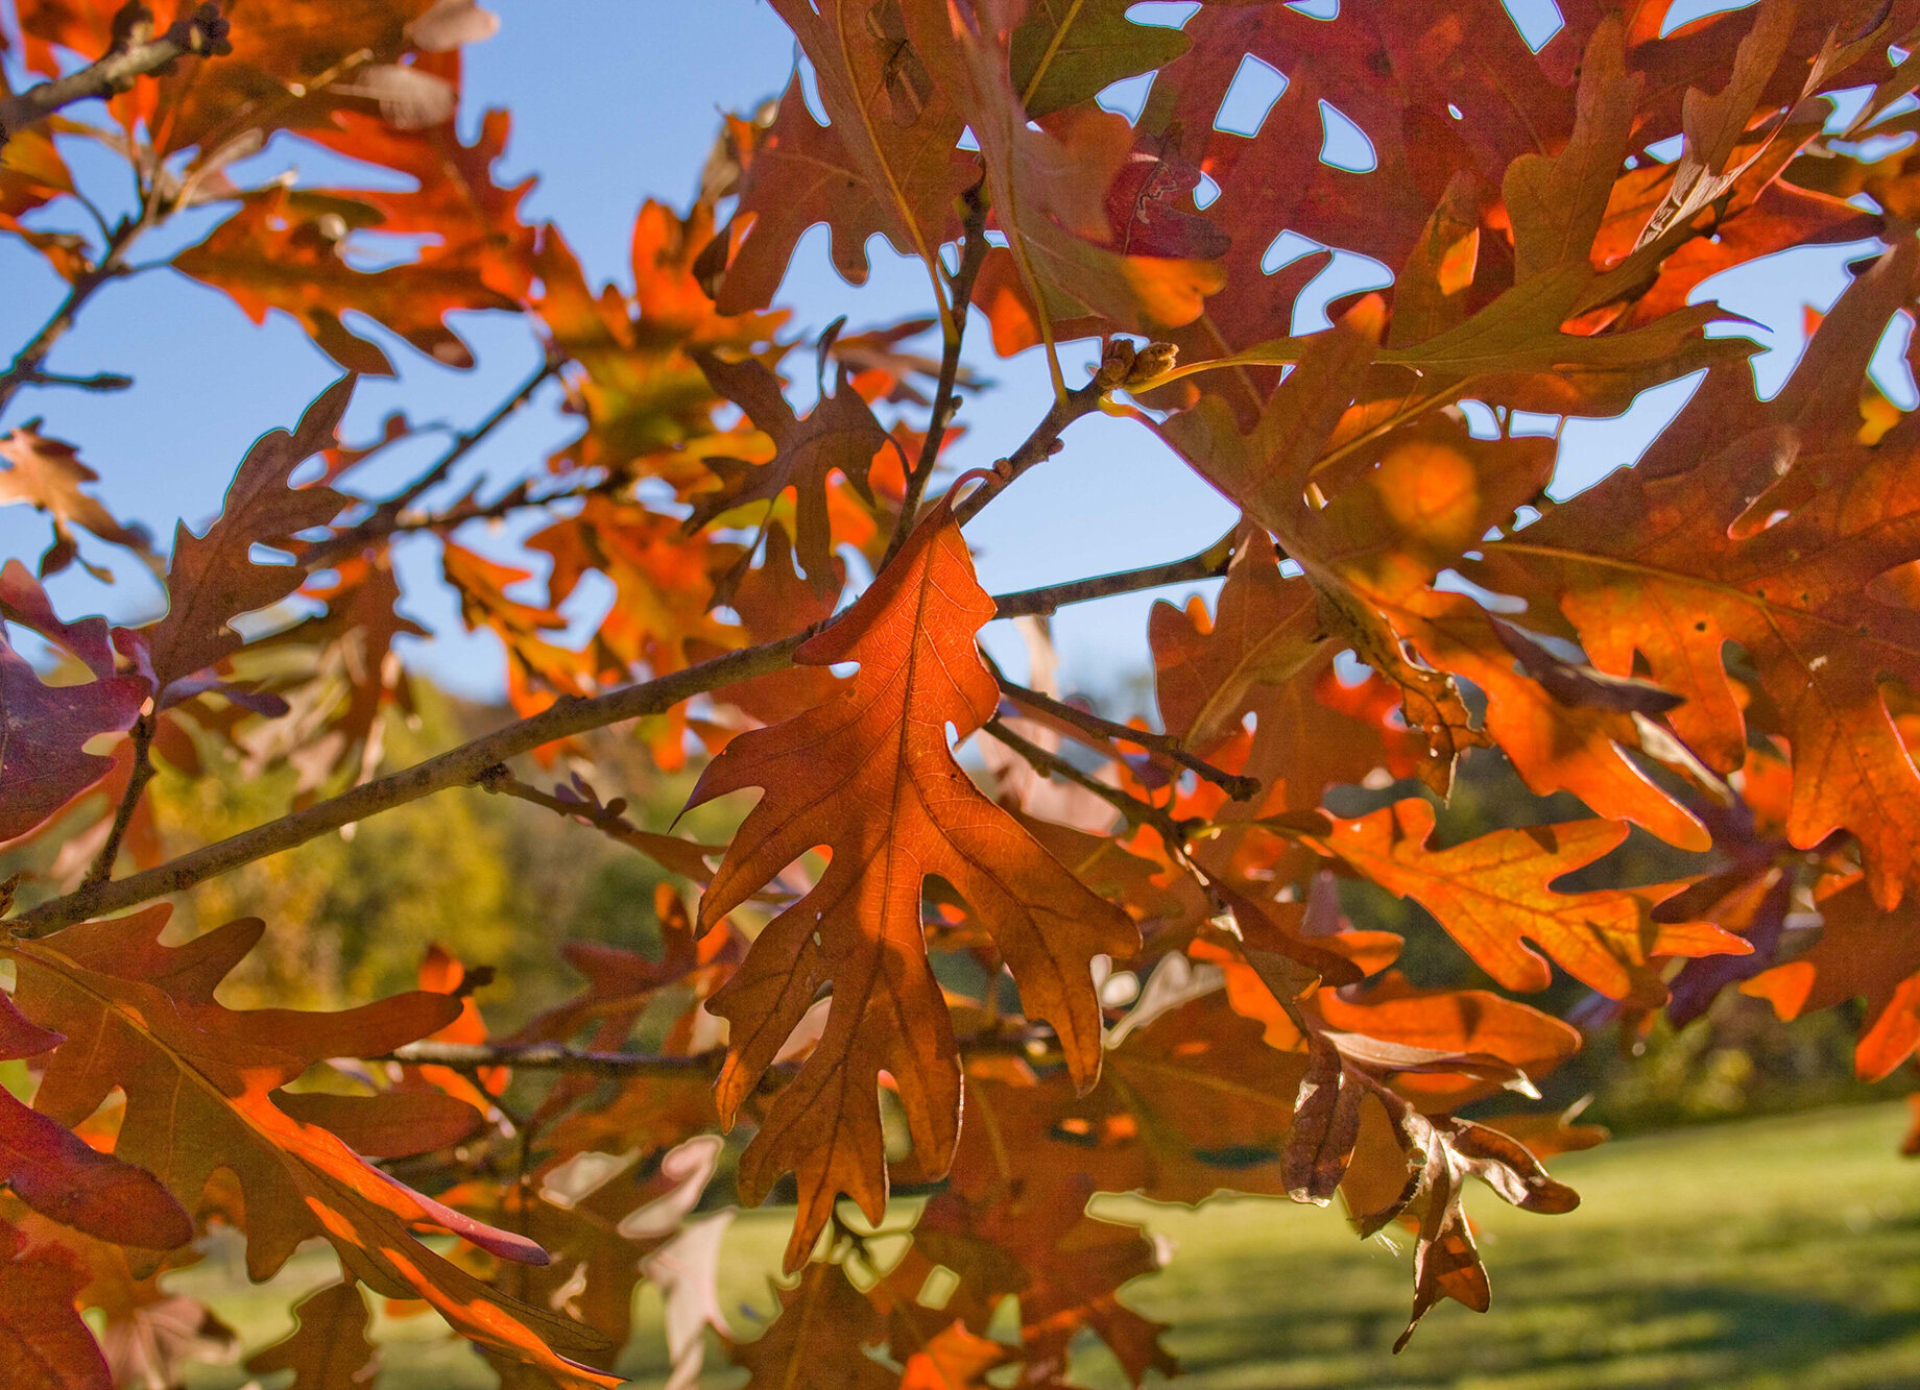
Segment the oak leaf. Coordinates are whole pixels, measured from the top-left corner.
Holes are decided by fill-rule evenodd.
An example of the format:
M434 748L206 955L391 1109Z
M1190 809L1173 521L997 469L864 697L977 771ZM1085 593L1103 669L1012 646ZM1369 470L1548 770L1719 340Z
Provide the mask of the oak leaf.
M718 1084L722 1115L733 1117L824 983L834 987L826 1032L796 1078L776 1095L739 1171L742 1194L757 1203L786 1168L800 1171L801 1206L786 1259L790 1269L801 1265L842 1190L878 1222L887 1190L874 1085L882 1068L894 1077L924 1171L945 1171L957 1134L961 1083L946 1006L926 962L920 909L922 879L939 874L985 919L1031 1013L1052 1023L1077 1084L1089 1086L1099 1073L1100 1021L1089 968L1094 955L1128 956L1138 938L1127 916L1098 898L975 787L948 751L947 726L964 739L993 715L999 687L975 651L973 633L993 615L948 502L918 524L902 551L838 622L800 647L795 660L811 666L856 660L860 671L833 700L773 727L740 735L704 771L688 807L752 785L767 793L742 824L699 907L706 930L807 850L825 844L833 858L812 890L768 925L709 1008L733 1024L728 1061Z
M1041 337L1052 342L1051 322L1095 315L1129 331L1152 332L1191 323L1225 279L1217 264L1188 256L1128 254L1125 227L1117 235L1107 211L1107 196L1133 151L1133 130L1122 116L1082 106L1057 113L1044 128L1031 126L1009 73L1011 35L997 27L989 6L975 12L975 22L936 0L908 0L907 32L939 85L957 93L969 126L978 140L992 212L1009 245L999 256L1015 265L1030 311L1039 314Z
M295 1331L247 1359L246 1370L261 1376L292 1370L296 1390L363 1390L380 1371L380 1355L366 1337L369 1320L365 1300L357 1285L349 1281L325 1285L294 1305Z
M1668 716L1676 732L1715 772L1728 772L1746 761L1748 723L1725 663L1726 644L1738 642L1778 713L1796 766L1788 838L1806 849L1843 827L1861 838L1875 896L1891 908L1920 869L1920 781L1881 692L1884 677L1920 689L1920 660L1910 612L1874 581L1920 556L1920 438L1912 428L1895 429L1871 449L1857 445L1860 382L1888 315L1909 292L1919 255L1903 243L1857 280L1824 322L1786 388L1766 404L1755 401L1745 372L1712 376L1640 466L1614 474L1526 530L1494 543L1465 572L1495 591L1520 595L1540 610L1564 614L1595 668L1628 677L1642 657L1653 680L1687 699Z
M434 258L372 270L356 269L344 254L351 229L379 221L376 210L350 197L274 186L247 195L241 209L196 244L178 253L171 262L178 271L228 294L256 325L264 322L269 310L278 309L297 318L316 344L346 371L372 376L392 376L394 369L383 348L346 328L340 315L349 311L364 313L437 362L462 369L475 365L471 351L444 321L455 310L515 309L518 302L489 283L478 266L447 258Z
M80 461L75 445L39 434L37 419L0 436L0 457L8 466L0 474L0 505L23 503L51 516L55 540L42 559L38 570L42 579L65 568L77 555L77 541L72 529L76 524L103 540L135 550L145 559L153 556L145 533L120 524L98 499L81 490L83 485L99 481L97 472ZM81 562L97 578L106 578L105 572Z
M935 254L957 223L954 199L974 178L955 153L965 120L954 105L954 88L935 79L923 40L909 36L902 0L775 0L775 6L813 65L819 97L830 124L823 126L810 114L797 73L780 99L777 115L747 159L734 221L743 229L715 296L720 312L732 314L767 306L781 282L797 240L812 225L829 224L834 267L850 284L864 284L869 270L865 243L878 232L901 254L920 257L934 274Z
M1091 100L1112 83L1157 69L1186 52L1192 42L1177 28L1137 23L1128 18L1129 0L1030 0L1024 19L1012 30L1009 43L1010 79L1030 120L1040 120L1053 112Z
M11 1092L0 1091L0 1180L26 1204L43 1215L105 1241L160 1251L183 1245L193 1237L192 1224L183 1208L151 1174L95 1149L64 1126L21 1103ZM66 1041L61 1035L38 1027L24 1017L10 999L0 995L0 1060L18 1060L43 1054Z
M220 516L198 537L182 521L176 529L169 580L170 607L165 617L143 632L157 684L163 691L170 683L219 663L241 648L245 639L231 625L232 619L286 599L303 584L307 572L298 564L260 564L250 557L255 544L287 545L298 532L330 522L348 503L342 494L326 486L291 487L292 474L312 455L331 445L354 388L353 376L338 381L308 407L293 433L273 429L254 443L229 485Z
M838 589L840 581L834 570L828 509L829 475L839 471L865 499L872 499L867 475L876 451L886 446L889 438L841 366L835 393L822 397L805 419L798 419L782 393L778 377L763 363L753 357L735 363L701 351L694 358L714 390L741 407L755 427L771 438L776 452L768 463L757 465L716 458L707 461L723 481L719 491L697 496L686 526L698 530L723 513L756 501L773 501L791 487L797 496L795 552L815 592L824 596Z
M30 664L0 636L0 841L30 832L113 771L113 758L85 752L84 745L96 735L130 729L152 692L146 681L135 675L107 676L77 685L48 686Z
M1818 900L1824 923L1820 940L1803 955L1767 971L1739 986L1742 993L1769 1000L1780 1018L1788 1020L1859 997L1866 1000L1867 1008L1855 1053L1855 1069L1862 1079L1875 1082L1888 1076L1920 1046L1920 938L1910 908L1882 910L1863 883L1855 881Z
M25 1249L26 1238L11 1226L0 1222L0 1356L4 1356L9 1382L20 1390L113 1390L114 1380L95 1338L75 1307L75 1300L87 1278L81 1269L58 1248Z
M1532 940L1573 976L1610 997L1660 1003L1666 998L1656 967L1660 957L1747 953L1750 944L1705 922L1669 923L1655 920L1652 909L1679 890L1680 884L1569 893L1553 891L1552 882L1603 857L1627 837L1624 825L1598 820L1497 831L1446 849L1429 848L1436 820L1430 803L1414 797L1355 820L1337 821L1319 846L1393 894L1418 900L1494 979L1510 990L1539 990L1551 983L1547 960L1525 943Z
M176 948L158 942L171 910L163 905L120 919L81 924L40 940L9 945L19 978L16 999L29 1018L82 1040L54 1049L35 1098L36 1109L65 1124L84 1119L118 1086L128 1098L114 1153L153 1171L179 1199L197 1204L216 1169L234 1172L245 1203L249 1274L260 1280L274 1273L303 1239L325 1234L352 1276L393 1297L422 1297L464 1334L487 1347L539 1366L570 1390L617 1384L552 1349L589 1346L594 1337L563 1318L499 1300L463 1270L423 1246L410 1229L419 1222L449 1230L499 1257L540 1262L545 1252L522 1238L484 1226L415 1191L375 1168L330 1131L297 1120L277 1104L275 1092L325 1057L380 1054L432 1032L459 1012L455 1000L427 993L401 995L342 1014L229 1011L214 1000L214 990L260 937L258 921L232 923Z

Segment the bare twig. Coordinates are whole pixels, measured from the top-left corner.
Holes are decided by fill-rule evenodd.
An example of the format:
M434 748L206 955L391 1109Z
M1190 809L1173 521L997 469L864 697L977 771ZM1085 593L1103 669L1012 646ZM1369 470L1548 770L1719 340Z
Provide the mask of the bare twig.
M398 494L378 504L364 520L317 544L302 554L302 563L315 570L397 531L422 529L439 521L409 520L407 508L426 492L444 481L464 457L525 404L545 382L557 375L564 359L549 351L538 368L514 392L473 428L458 435L428 470ZM483 509L471 513L475 517L489 514ZM462 521L472 518L463 514L456 519Z
M80 377L35 370L28 374L22 384L29 385L63 387L93 392L113 392L130 389L134 384L132 378L123 374L102 372L89 377Z
M959 266L952 280L954 302L943 352L938 384L920 454L908 472L900 514L879 568L890 562L910 532L926 486L932 474L958 404L955 390L972 290L989 248L985 236L986 203L978 184L964 195L966 211Z
M152 15L139 6L127 6L116 19L116 36L107 53L78 71L37 84L16 95L0 99L0 147L15 133L69 104L93 98L106 98L129 89L139 77L161 71L185 55L217 56L231 52L227 23L216 4L202 4L195 13L174 23L162 34L154 36Z
M73 327L83 306L104 285L129 273L123 258L141 232L149 225L146 215L137 220L121 220L109 238L98 262L76 276L51 316L16 355L7 370L0 374L0 412L4 410L21 387L47 379L42 366L57 342Z
M126 789L118 805L106 839L98 855L82 881L82 887L104 882L109 879L127 830L145 789L155 774L150 752L154 728L152 715L143 714L136 722L131 732L132 764Z
M725 1055L722 1051L689 1056L583 1050L556 1043L507 1044L471 1044L429 1040L407 1044L382 1057L369 1060L398 1062L411 1065L439 1065L459 1069L508 1066L524 1069L577 1072L614 1077L642 1075L715 1075Z
M584 1073L609 1077L716 1075L727 1055L724 1048L693 1055L672 1055L626 1051L595 1051L553 1042L473 1044L426 1040L402 1046L387 1054L366 1060L396 1062L408 1065L440 1065L468 1072L502 1065L521 1069ZM996 1032L960 1041L962 1052L1031 1055L1044 1051L1056 1041L1050 1029L1031 1027L1016 1031ZM797 1070L797 1064L777 1063L768 1070L767 1081L773 1085L784 1081Z
M617 842L648 856L664 867L705 883L711 875L700 859L710 848L669 835L641 829L625 817L626 800L620 798L604 805L584 799L572 800L548 793L513 776L503 765L483 772L475 782L487 792L508 796L533 804L589 826Z
M1086 386L1067 391L1056 399L1038 426L1010 456L995 463L991 477L955 507L956 518L963 526L1025 472L1059 451L1062 446L1060 436L1073 422L1095 411L1112 386L1097 374Z
M1223 789L1236 801L1247 801L1259 792L1260 784L1257 778L1228 773L1187 750L1179 741L1167 735L1134 728L1114 721L1020 685L1000 675L998 679L1001 690L1019 703L1044 712L1098 738L1130 743L1170 759Z
M996 596L997 617L1048 616L1064 606L1162 586L1224 576L1232 558L1236 533L1230 532L1204 550L1183 559L1157 565Z
M1032 743L995 718L986 722L982 729L1043 773L1061 778L1083 788L1114 807L1132 824L1150 826L1159 833L1170 849L1178 849L1199 827L1199 823L1177 819L1163 809L1095 779L1065 759Z
M188 888L256 860L287 850L341 827L445 789L474 784L490 767L551 742L611 724L664 711L695 695L788 666L807 633L733 652L660 678L585 699L563 699L545 711L408 768L282 818L190 852L156 868L121 879L88 885L20 915L9 923L16 933L40 935L99 914L115 911Z

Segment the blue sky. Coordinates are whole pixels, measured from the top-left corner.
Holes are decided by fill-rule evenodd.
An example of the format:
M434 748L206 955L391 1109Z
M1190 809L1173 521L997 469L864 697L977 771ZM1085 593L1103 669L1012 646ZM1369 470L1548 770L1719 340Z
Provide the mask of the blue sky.
M503 23L497 38L468 50L464 121L497 104L515 117L504 178L540 175L525 216L557 221L594 280L628 281L627 246L634 210L648 195L685 204L723 109L747 110L783 86L796 58L791 36L763 0L704 0L696 6L627 0L491 0ZM162 268L105 289L55 353L51 370L128 372L136 389L110 397L47 389L21 393L0 427L43 415L47 432L72 440L104 478L99 491L121 518L146 523L165 543L179 517L198 527L214 514L235 464L258 433L290 422L336 373L291 321L277 315L255 328L222 296ZM1097 415L1073 427L1064 453L1028 476L972 528L983 584L1002 591L1178 557L1207 545L1234 522L1232 509L1136 426ZM391 410L460 427L479 419L534 367L537 349L523 325L503 315L461 315L455 321L480 361L469 373L442 368L381 334L400 376L363 382L348 420L348 438L369 438ZM823 228L803 241L782 300L795 310L794 331L807 338L842 312L858 327L926 312L925 273L874 243L872 280L856 293L827 267ZM1763 387L1775 385L1800 347L1800 304L1827 305L1846 282L1839 254L1801 252L1763 273L1741 272L1712 287L1728 305L1761 320L1772 351L1759 364ZM408 612L436 634L407 653L413 664L465 695L488 697L502 690L500 655L491 638L462 635L451 598L434 581L435 543L417 538L400 549ZM1135 595L1068 611L1055 624L1068 685L1105 689L1146 665L1145 616L1153 596ZM1022 439L1047 406L1046 370L1032 355L1001 362L976 340L971 363L999 385L963 412L968 434L949 456L962 467L987 463ZM1568 493L1636 457L1653 431L1685 400L1688 384L1650 393L1622 419L1569 424L1556 493ZM558 413L551 387L470 459L444 493L453 497L481 474L500 482L534 470L576 427ZM110 589L71 569L51 586L63 614L104 611L121 620L150 617L164 600L134 560L97 543L85 549L122 576ZM60 286L32 253L0 243L0 355L22 343L59 299ZM365 171L284 141L246 167L248 177L293 166L310 183L366 181ZM48 541L45 519L13 506L0 509L0 555L35 559ZM437 447L430 443L349 475L349 485L374 493L394 489L423 467ZM124 204L124 181L107 161L74 160L84 185L111 208ZM152 241L134 259L150 261L198 238L220 214L216 209ZM1368 274L1356 257L1311 296L1320 303ZM469 531L462 539L509 559L512 535ZM1016 635L988 629L994 652L1024 667ZM1888 385L1905 404L1909 393L1890 342ZM1066 348L1068 365L1092 359L1091 344ZM1137 87L1112 94L1123 108L1145 99ZM1170 20L1191 5L1140 6ZM1522 15L1538 30L1541 0L1527 0Z

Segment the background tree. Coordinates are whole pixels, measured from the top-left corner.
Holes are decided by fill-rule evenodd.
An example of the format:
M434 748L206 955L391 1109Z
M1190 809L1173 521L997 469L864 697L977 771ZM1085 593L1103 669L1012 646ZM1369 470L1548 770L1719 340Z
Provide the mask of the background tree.
M1905 172L1920 4L1774 1L1673 26L1667 3L1571 4L1536 50L1493 1L1203 4L1178 31L1093 0L777 0L811 72L764 112L728 118L692 205L639 209L631 292L591 289L558 229L522 220L524 189L495 181L507 116L459 129L460 48L494 29L472 0L180 7L16 0L20 62L43 77L0 100L0 222L66 279L66 299L0 375L0 408L31 391L125 388L47 365L96 294L195 208L225 216L162 261L261 318L291 314L345 375L240 461L219 516L160 547L115 515L77 449L22 422L1 443L0 496L48 514L50 548L0 570L0 835L15 863L0 1041L22 1088L0 1099L0 1335L44 1386L100 1387L148 1373L160 1274L197 1259L196 1233L236 1227L257 1280L321 1237L342 1271L253 1368L319 1387L366 1378L366 1290L431 1308L514 1385L611 1386L641 1276L664 1289L678 1384L698 1375L726 1196L795 1203L781 1317L732 1355L762 1384L1065 1384L1071 1342L1090 1330L1134 1382L1175 1362L1117 1290L1160 1260L1143 1230L1088 1212L1102 1191L1195 1203L1221 1190L1342 1203L1358 1231L1414 1231L1412 1328L1441 1299L1486 1309L1490 1289L1462 1203L1469 1178L1546 1215L1577 1203L1541 1161L1599 1137L1532 1099L1583 1033L1516 992L1633 1033L1738 986L1788 1017L1864 997L1857 1071L1883 1079L1920 1044L1920 777L1909 750L1920 678L1920 427L1867 374L1920 273ZM1154 434L1244 513L1215 545L1021 593L985 593L963 528L1104 411ZM401 415L362 444L337 435L357 378L393 371L365 319L452 370L474 362L449 313L512 315L541 343L538 370L396 492L362 495L354 470L433 431ZM619 857L658 944L560 943L584 990L487 1016L479 1006L555 935L516 879L491 796L551 814L578 882ZM395 538L427 533L467 624L501 639L515 720L471 732L416 694L401 661ZM1758 398L1741 323L1694 294L1714 273L1788 249L1876 240L1781 391ZM1048 688L1044 618L1066 605L1217 578L1217 599L1156 606L1148 630L1159 728L1109 718ZM840 274L860 283L875 234L925 267L928 317L799 337L776 301L798 238L824 221ZM1637 465L1556 506L1542 419L1605 416L1692 372L1705 378ZM969 331L1046 372L1052 402L1005 459L955 477L941 459L964 413L992 409L960 358ZM441 506L428 500L475 447L553 380L582 427L556 455ZM144 626L62 616L40 581L107 548L163 577L170 606ZM1392 289L1335 300L1323 332L1296 332L1297 301L1327 254L1263 268L1282 230L1392 267ZM244 157L278 137L396 176L371 189L244 181ZM1406 903L1415 964L1451 939L1489 985L1401 973L1402 936L1343 914L1374 890ZM461 541L469 522L531 516L544 585ZM124 163L132 192L118 214L78 192L66 157L89 145ZM1223 109L1250 59L1289 79L1252 135L1227 128ZM1021 621L1037 656L1025 686L983 658L977 632ZM1136 121L1096 104L1114 81L1157 73ZM243 872L286 923L225 918ZM907 1245L877 1237L897 1191L922 1196ZM402 835L431 852L403 895L387 847ZM97 234L47 232L34 214L71 199ZM1366 135L1369 169L1321 157L1349 127ZM577 621L587 577L613 595L596 624Z

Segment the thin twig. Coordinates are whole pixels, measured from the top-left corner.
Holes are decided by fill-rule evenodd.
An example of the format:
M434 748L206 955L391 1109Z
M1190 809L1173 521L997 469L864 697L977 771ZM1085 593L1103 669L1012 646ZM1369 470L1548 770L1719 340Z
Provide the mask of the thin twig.
M1084 386L1067 391L1057 397L1040 423L1024 442L1008 457L995 463L991 477L956 506L954 515L963 526L1025 472L1059 451L1062 446L1060 436L1073 422L1098 409L1101 399L1113 388L1099 373Z
M1095 779L1064 758L1034 744L1009 728L999 718L986 721L982 729L1043 773L1059 777L1085 789L1114 807L1132 824L1151 826L1171 848L1178 847L1199 827L1197 822L1179 820L1160 808Z
M407 1044L382 1057L369 1059L415 1065L438 1065L456 1068L514 1067L523 1069L580 1072L604 1076L715 1074L725 1054L721 1052L684 1056L629 1052L607 1052L579 1049L555 1043L506 1044L471 1044L429 1040Z
M977 184L964 195L966 211L959 266L952 280L954 304L948 333L945 339L938 384L919 458L907 472L905 490L898 520L878 568L884 569L901 547L912 526L927 484L932 474L958 404L956 387L972 289L989 250L985 235L986 206L981 187Z
M1232 559L1236 532L1230 532L1204 550L1181 560L997 596L997 617L1048 616L1064 606L1157 587L1224 576Z
M626 818L624 798L603 805L593 801L566 799L546 792L513 776L503 764L482 773L475 783L489 793L509 796L533 804L598 830L607 837L645 855L675 872L686 872L683 861L675 862L671 856L681 848L695 860L712 849L671 835L643 830ZM704 883L710 875L701 873L689 875Z
M423 1039L368 1061L387 1061L410 1065L437 1065L468 1071L504 1066L520 1069L583 1073L610 1077L716 1075L727 1056L725 1048L692 1055L673 1055L627 1051L596 1051L553 1042L472 1044ZM1031 1027L1018 1032L994 1033L964 1040L959 1045L962 1052L1031 1055L1055 1041L1050 1029ZM797 1066L778 1062L768 1070L768 1079L776 1084L790 1077Z
M527 402L540 387L559 372L563 359L550 351L543 359L540 367L484 419L468 431L457 434L450 445L426 472L396 495L378 504L364 520L302 552L301 561L310 568L322 568L339 558L398 531L421 529L438 521L408 520L407 508L422 495L445 480L462 459ZM488 515L485 510L476 510L472 516ZM460 515L461 522L472 518Z
M1176 739L1164 734L1138 729L1113 721L998 676L1001 691L1015 700L1070 724L1097 738L1131 743L1170 759L1223 789L1236 801L1250 800L1260 789L1259 779L1228 773L1190 752Z
M290 849L341 827L450 787L472 785L492 766L549 743L607 725L662 712L698 694L788 666L807 632L778 641L736 651L660 678L592 697L562 699L545 711L408 768L292 814L190 852L156 868L121 879L86 886L30 910L7 923L18 934L38 936L73 923L187 889L256 860Z
M143 713L131 729L132 763L126 788L118 805L105 842L82 882L83 887L108 881L125 835L145 789L156 772L149 753L154 730L152 717Z
M152 19L136 20L123 32L117 33L107 53L81 70L37 84L18 94L0 100L0 148L15 133L70 104L89 99L110 97L131 88L139 77L154 74L187 55L219 55L231 52L227 23L216 4L204 4L192 15L174 22L161 36L151 36Z
M438 513L413 511L401 514L394 523L389 534L398 534L430 530L437 531L475 520L499 519L522 509L539 509L614 493L621 486L618 479L608 479L591 485L565 489L541 495L530 495L520 486L490 502L465 502Z
M73 327L83 306L102 286L129 273L123 259L135 240L150 223L145 214L139 220L121 220L108 240L99 261L76 276L59 305L22 349L16 354L7 370L0 374L0 412L4 410L18 390L44 377L43 364L55 345Z
M690 697L791 666L793 653L813 633L812 629L772 642L736 651L664 677L587 699L564 699L545 711L438 756L299 811L190 852L155 868L114 881L84 886L5 922L17 935L38 936L103 913L113 912L186 889L262 858L288 850L328 832L445 789L473 784L493 766L550 742L618 722L667 710ZM1056 607L1124 589L1086 591L1106 581L1088 580L996 599L1002 611L1053 611Z
M102 372L89 377L80 377L35 370L28 374L22 384L27 385L63 387L93 392L113 392L130 389L134 384L133 379L125 374Z

